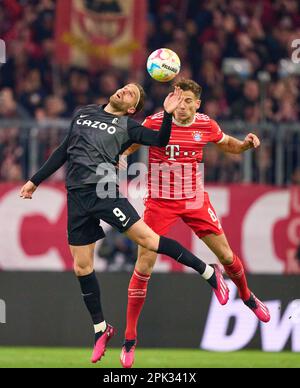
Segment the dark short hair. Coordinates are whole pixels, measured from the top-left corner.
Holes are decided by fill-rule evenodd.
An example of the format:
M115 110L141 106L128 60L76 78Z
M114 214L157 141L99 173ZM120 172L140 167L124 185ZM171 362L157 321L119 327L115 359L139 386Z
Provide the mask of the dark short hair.
M143 109L145 104L146 94L143 87L140 84L136 83L132 83L139 89L140 93L140 99L138 104L136 108L135 114L139 112Z
M176 86L180 87L183 91L191 91L195 95L197 99L200 99L201 97L202 92L202 88L199 84L192 80L188 79L181 78L175 82L173 86L175 87Z

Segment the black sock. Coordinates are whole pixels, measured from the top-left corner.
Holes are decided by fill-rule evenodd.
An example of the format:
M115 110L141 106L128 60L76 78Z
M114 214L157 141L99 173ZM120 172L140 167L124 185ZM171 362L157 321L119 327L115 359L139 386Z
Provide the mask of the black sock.
M201 275L204 273L207 265L205 263L190 252L180 244L177 241L161 236L159 246L158 253L167 255L173 258L180 263L192 268L196 270Z
M194 269L201 275L203 275L207 268L207 264L193 254L176 241L162 236L160 236L160 241L158 251L158 253L167 255L184 265ZM212 287L217 288L217 283L215 273L208 279L206 279Z
M83 298L86 306L91 316L94 325L97 325L105 320L103 314L102 310L100 293L100 289L98 281L96 277L95 270L92 273L86 276L78 277L82 293Z
M131 348L136 344L136 341L134 340L125 340L123 345L125 348L127 353L128 352L132 349Z
M252 294L251 294L250 298L248 300L244 301L243 301L245 305L252 309L258 308L257 307L257 305L255 300Z

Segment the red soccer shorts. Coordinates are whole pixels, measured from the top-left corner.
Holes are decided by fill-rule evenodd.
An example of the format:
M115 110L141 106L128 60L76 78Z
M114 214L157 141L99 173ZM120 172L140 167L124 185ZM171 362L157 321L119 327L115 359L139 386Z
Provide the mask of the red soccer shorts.
M144 222L154 231L160 235L166 235L173 224L180 218L192 229L199 238L202 238L210 234L220 235L224 233L220 222L213 207L210 202L209 197L207 192L205 192L204 197L203 206L200 208L189 209L186 203L193 200L179 200L157 199L148 198L145 202Z

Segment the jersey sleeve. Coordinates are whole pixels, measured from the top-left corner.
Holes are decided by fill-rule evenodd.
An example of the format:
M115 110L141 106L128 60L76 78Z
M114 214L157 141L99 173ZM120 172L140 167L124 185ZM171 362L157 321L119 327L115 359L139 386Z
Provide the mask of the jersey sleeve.
M152 116L148 116L144 121L144 122L141 124L145 127L149 129L153 129L152 124L153 126L153 123Z
M163 147L167 145L169 141L171 134L172 118L172 114L165 112L161 127L159 131L155 131L148 128L144 126L139 124L130 118L128 121L128 133L130 140L134 143L150 146L156 146Z
M37 186L49 177L61 167L62 167L67 160L67 152L69 136L68 134L63 141L57 149L53 152L49 158L45 163L38 171L35 175L31 177L30 181L34 183Z
M73 114L72 120L68 134L65 137L62 142L53 152L48 159L44 164L30 179L36 186L40 185L42 182L48 178L55 172L64 165L68 158L67 152L69 140L71 135L72 129L73 124L76 117L81 110L81 108L77 108Z
M222 143L225 139L225 134L220 127L216 121L211 119L211 131L210 142L216 143L218 144Z

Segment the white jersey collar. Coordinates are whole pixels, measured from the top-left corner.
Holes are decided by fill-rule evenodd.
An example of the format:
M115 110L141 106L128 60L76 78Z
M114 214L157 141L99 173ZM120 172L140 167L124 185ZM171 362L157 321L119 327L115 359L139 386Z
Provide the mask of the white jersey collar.
M172 122L173 120L173 123L180 127L189 127L193 125L195 123L196 119L196 114L193 119L193 121L188 124L182 124L177 121L173 115L173 117Z

